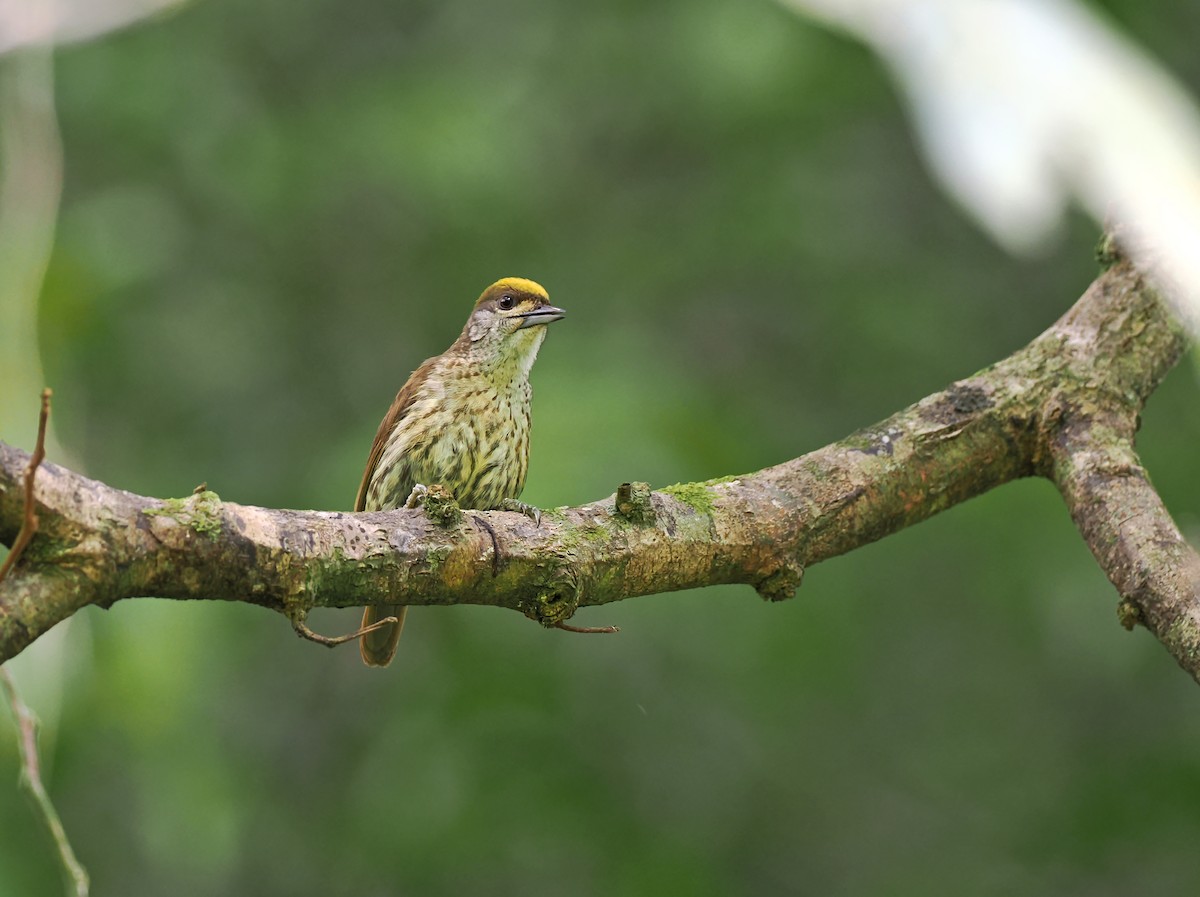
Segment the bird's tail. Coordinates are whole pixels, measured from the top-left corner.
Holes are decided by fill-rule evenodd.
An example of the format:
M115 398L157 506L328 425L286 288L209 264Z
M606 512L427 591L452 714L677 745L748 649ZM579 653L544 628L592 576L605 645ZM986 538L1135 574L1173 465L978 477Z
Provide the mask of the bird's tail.
M396 617L398 622L385 625L361 636L360 641L360 652L365 665L377 667L386 667L392 660L397 650L407 610L407 606L397 605L383 605L379 606L367 606L364 610L362 624L364 628L390 616Z

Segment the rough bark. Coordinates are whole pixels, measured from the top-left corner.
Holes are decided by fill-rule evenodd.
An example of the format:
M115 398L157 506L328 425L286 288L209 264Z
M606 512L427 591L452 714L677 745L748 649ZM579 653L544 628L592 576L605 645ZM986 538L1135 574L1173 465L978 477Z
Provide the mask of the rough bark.
M1200 680L1200 558L1184 543L1138 464L1132 442L1142 404L1183 352L1185 337L1154 289L1125 261L1105 270L1069 313L1022 351L836 443L757 473L651 491L643 484L624 484L615 495L589 504L545 512L539 526L520 514L436 508L367 513L272 510L223 502L211 491L167 502L117 490L51 464L42 465L36 490L41 529L0 591L0 660L7 659L80 608L137 596L247 601L302 621L311 608L379 603L496 605L516 609L548 626L566 619L578 608L641 595L722 583L749 583L770 601L792 596L806 566L852 550L1020 476L1043 475L1058 485L1084 538L1121 595L1124 621L1143 621L1187 671ZM12 542L22 517L19 483L29 456L0 442L0 541Z

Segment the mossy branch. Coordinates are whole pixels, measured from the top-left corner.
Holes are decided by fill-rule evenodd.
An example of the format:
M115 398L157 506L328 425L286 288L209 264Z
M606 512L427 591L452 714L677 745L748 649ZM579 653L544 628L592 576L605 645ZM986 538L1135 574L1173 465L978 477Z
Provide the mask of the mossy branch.
M81 608L138 596L248 601L301 620L311 608L374 604L488 604L516 609L549 627L563 624L578 608L642 595L723 583L747 583L771 601L793 594L805 567L869 543L1018 477L1040 475L1055 481L1088 544L1120 593L1125 620L1142 620L1192 676L1200 679L1200 600L1197 556L1184 542L1138 467L1132 439L1142 405L1185 348L1185 337L1150 284L1125 260L1106 269L1067 315L1020 352L838 442L758 473L650 491L644 484L623 484L613 496L577 507L546 511L539 524L520 513L466 511L461 519L432 521L421 509L365 513L272 510L223 502L211 491L167 502L123 492L47 463L38 478L37 501L43 527L0 591L0 660L16 655L43 632ZM28 456L0 442L0 540L11 541L23 517L17 482Z

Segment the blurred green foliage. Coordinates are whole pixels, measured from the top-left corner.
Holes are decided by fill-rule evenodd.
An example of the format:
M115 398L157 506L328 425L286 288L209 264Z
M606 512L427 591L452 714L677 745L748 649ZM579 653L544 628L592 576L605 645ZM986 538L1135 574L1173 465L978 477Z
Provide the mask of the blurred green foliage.
M768 3L500 2L211 0L57 56L67 178L58 241L41 304L42 347L61 441L90 475L141 493L174 497L205 480L227 500L277 506L349 509L377 422L410 370L454 339L477 292L503 274L535 277L570 314L550 335L537 366L528 500L546 507L594 500L632 478L660 485L759 469L849 433L1017 349L1063 312L1093 276L1094 226L1079 219L1042 259L1011 260L994 247L930 185L891 85L869 53ZM810 572L796 600L770 607L738 587L654 597L584 612L583 624L621 624L615 638L548 633L512 613L468 607L415 611L398 660L386 673L363 668L353 648L330 652L295 639L284 619L244 606L136 601L82 614L66 638L66 660L34 667L64 677L65 700L46 756L51 791L98 894L271 895L1193 894L1200 886L1200 720L1195 686L1148 635L1119 629L1114 597L1049 484L1025 481ZM1141 445L1156 482L1185 527L1200 531L1195 377L1180 369L1148 406ZM1 894L54 894L59 887L52 852L16 789L16 751L5 735L0 763ZM1125 0L1104 6L1195 89L1200 82L1194 5ZM331 634L356 625L354 612L319 617Z

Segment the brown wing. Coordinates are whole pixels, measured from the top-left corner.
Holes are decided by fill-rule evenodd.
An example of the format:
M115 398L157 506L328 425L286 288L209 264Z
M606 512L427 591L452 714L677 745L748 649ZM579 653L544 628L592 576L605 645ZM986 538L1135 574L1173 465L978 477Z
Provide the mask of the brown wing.
M416 395L418 384L424 381L437 359L433 358L426 360L409 378L398 393L379 427L369 454L363 477L356 498L354 511L365 511L365 504L370 483L391 433L408 411Z

